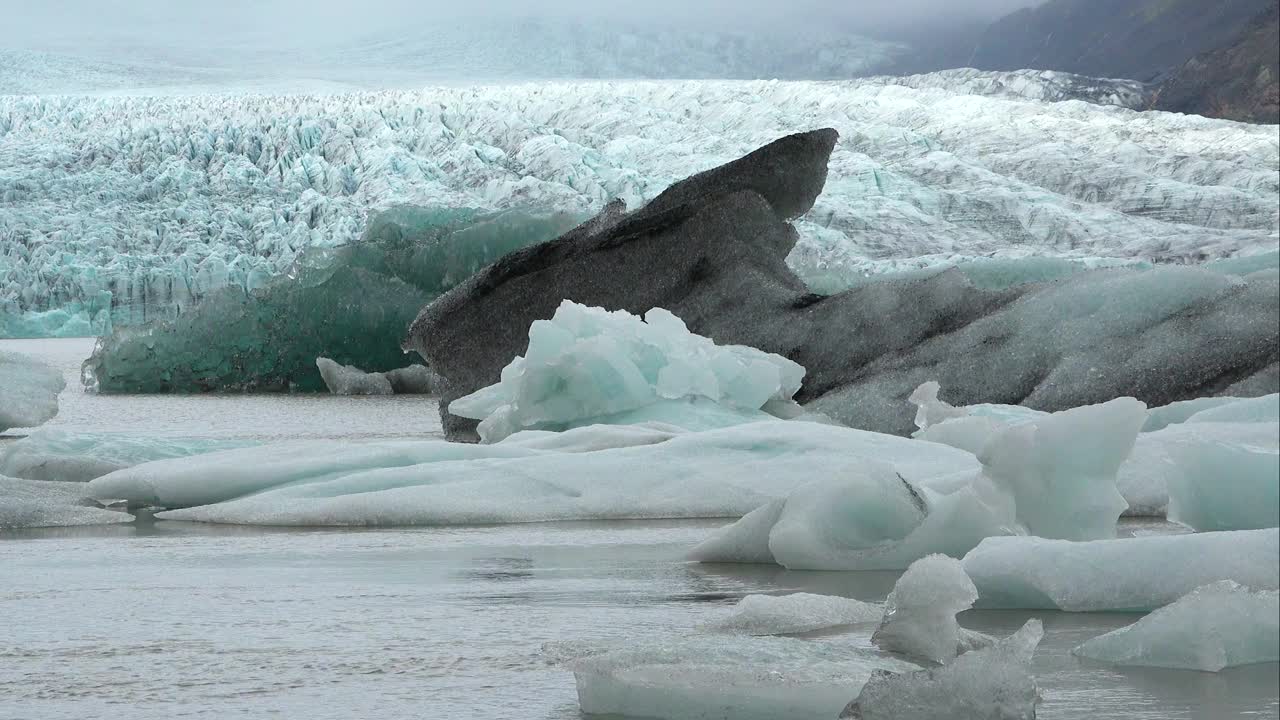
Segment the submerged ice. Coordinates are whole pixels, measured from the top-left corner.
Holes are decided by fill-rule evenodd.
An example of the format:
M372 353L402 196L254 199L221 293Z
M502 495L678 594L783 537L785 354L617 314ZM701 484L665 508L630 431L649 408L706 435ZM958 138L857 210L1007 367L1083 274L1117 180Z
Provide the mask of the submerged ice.
M88 497L83 484L52 481L17 479L0 475L0 530L14 529L109 524L133 522L134 517L126 513L104 509Z

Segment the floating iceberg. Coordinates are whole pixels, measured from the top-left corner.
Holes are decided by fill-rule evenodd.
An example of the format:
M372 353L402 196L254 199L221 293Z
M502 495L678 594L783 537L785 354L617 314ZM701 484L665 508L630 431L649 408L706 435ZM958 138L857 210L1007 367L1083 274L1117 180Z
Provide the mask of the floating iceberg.
M1007 426L982 416L981 468L967 471L957 467L954 473L922 482L908 482L890 466L866 462L859 471L812 482L758 509L694 547L689 558L705 562L775 562L791 569L851 570L900 569L929 554L940 553L959 558L988 536L1028 533L1074 539L1114 537L1116 520L1126 504L1114 486L1117 468L1129 452L1145 415L1141 402L1122 398L1108 403L1051 414L1011 411L1022 424ZM967 416L928 426L928 430L973 420ZM938 443L919 441L922 448L937 448Z
M978 635L962 630L956 619L957 614L970 608L978 597L977 590L962 568L960 561L943 555L930 555L914 562L898 580L886 601L883 619L871 640L883 650L900 653L912 659L945 664L980 641Z
M1225 530L1245 530L1280 526L1280 422L1246 423L1195 422L1196 418L1216 411L1207 411L1193 417L1173 438L1165 438L1164 448L1169 459L1167 481L1169 497L1168 518L1200 531ZM1158 434L1171 433L1171 428Z
M845 625L880 621L885 609L880 605L843 597L805 593L794 593L780 596L762 595L749 595L740 600L729 616L703 626L709 630L740 633L750 635L776 635L806 632Z
M160 459L179 458L220 450L251 446L257 443L248 441L146 437L119 433L76 433L54 429L40 429L17 441L0 446L0 474L22 479L73 482L85 482L120 469ZM82 487L79 492L89 494Z
M876 669L907 673L919 667L856 647L845 639L841 642L820 642L789 638L753 637L715 634L637 643L629 647L584 657L572 663L581 710L586 714L668 720L828 720L835 717Z
M111 524L132 522L135 518L130 514L104 509L86 497L84 484L10 478L0 475L0 530L8 529Z
M1200 587L1173 603L1156 610L1133 624L1087 641L1073 651L1075 655L1119 665L1158 667L1216 672L1229 667L1248 664L1280 661L1280 592L1273 590L1254 591L1229 580Z
M438 378L425 366L416 364L380 373L367 373L355 366L343 365L327 358L316 358L317 367L325 384L331 393L338 395L380 395L403 394L429 394L438 383Z
M200 303L175 316L135 326L119 326L100 343L84 366L86 386L104 392L189 392L219 390L325 390L325 385L314 359L321 356L377 372L401 368L406 360L395 342L422 305L454 283L515 248L549 239L578 221L572 214L517 211L486 213L468 209L447 210L425 209L390 209L388 218L376 217L360 240L340 247L310 247L299 254L284 276L257 284L248 291L238 286L220 287L205 295Z
M979 590L978 607L1053 609L1069 611L1148 611L1171 603L1202 585L1229 580L1257 589L1280 588L1280 530L1268 529L1076 542L1028 537L989 537L963 559L964 569Z
M58 412L57 396L65 388L65 380L60 372L42 362L16 353L0 352L0 433L15 427L23 428L37 426L53 418Z
M1040 620L1031 619L1013 636L998 640L990 647L965 653L944 667L899 674L882 670L876 671L866 683L855 701L851 702L839 717L859 720L1034 720L1040 697L1030 668L1036 648L1044 635Z
M585 307L565 299L550 320L535 321L530 328L528 350L503 369L500 382L453 401L448 408L455 415L481 421L478 430L483 442L495 442L523 429L561 429L604 422L666 400L700 399L764 418L774 414L790 418L802 412L791 398L800 387L805 368L785 358L747 347L716 345L711 339L692 334L680 319L660 308L651 309L642 319L627 312Z
M738 517L809 482L812 478L854 473L859 465L890 463L907 481L920 482L976 467L973 456L949 447L804 421L765 420L694 433L659 422L632 426L598 425L561 432L525 431L488 446L431 441L340 442L302 441L211 453L199 457L157 461L114 472L89 483L93 497L170 508L162 518L231 523L291 525L428 525L616 518Z

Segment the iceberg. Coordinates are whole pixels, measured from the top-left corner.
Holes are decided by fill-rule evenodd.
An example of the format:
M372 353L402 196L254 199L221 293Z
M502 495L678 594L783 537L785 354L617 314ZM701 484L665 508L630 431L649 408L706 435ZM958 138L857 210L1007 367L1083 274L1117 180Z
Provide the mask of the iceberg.
M416 364L380 373L367 373L357 367L338 363L330 359L321 357L316 359L316 365L326 386L332 394L345 395L429 394L438 383L438 378L425 366Z
M40 361L17 353L0 351L0 433L12 428L22 428L38 426L53 418L58 412L57 396L65 387L65 380L60 372Z
M789 638L757 637L717 634L655 640L583 657L571 663L576 682L580 708L584 714L668 720L828 720L837 716L850 698L876 670L908 672L919 667L854 646L849 642L820 642Z
M498 383L451 402L450 413L480 421L478 431L482 442L495 442L524 429L560 430L602 422L668 400L701 400L764 418L773 415L792 418L802 412L791 398L800 387L805 369L792 361L748 347L718 345L706 338L690 333L683 321L659 307L648 311L642 319L625 311L610 312L564 300L550 319L534 321L529 330L528 350L504 368Z
M1072 651L1079 656L1118 665L1155 667L1213 672L1241 665L1280 661L1280 592L1273 590L1253 590L1228 580L1200 587L1174 602L1156 610L1135 623L1087 641Z
M340 364L330 359L321 357L316 359L316 365L325 384L331 393L338 395L392 395L394 391L387 377L382 373L367 373L354 366Z
M1104 611L1143 612L1167 605L1202 585L1228 580L1263 591L1280 588L1280 530L1266 529L1076 542L1029 537L990 537L963 558L964 569L979 591L979 608L1054 609L1075 612Z
M1280 526L1280 422L1246 423L1195 422L1197 418L1217 410L1197 414L1183 427L1190 432L1181 432L1171 439L1166 437L1165 450L1169 459L1167 481L1169 499L1168 518L1199 531L1260 529Z
M117 470L160 459L179 458L215 451L257 445L251 441L202 439L198 438L166 438L130 435L123 433L82 433L44 428L14 442L0 446L0 474L22 479L69 482L85 482ZM79 491L88 494L82 487Z
M1044 635L1041 620L1031 619L1013 636L997 640L989 647L965 653L944 667L901 673L879 670L866 682L857 698L846 707L839 717L860 720L1034 720L1040 697L1030 668L1036 648Z
M1008 427L983 416L980 468L962 469L921 482L902 477L890 466L865 463L859 473L849 472L824 480L815 480L755 510L692 549L690 559L705 562L771 562L793 569L834 570L900 569L933 552L960 558L989 536L1026 534L1073 539L1114 538L1117 518L1127 505L1116 489L1116 471L1132 447L1145 414L1142 403L1124 398L1098 405L1051 414L1013 412L1023 423ZM927 426L927 432L957 423L968 423L974 418L962 417ZM942 445L916 439L922 449Z
M31 528L128 523L134 520L133 516L126 513L104 509L86 497L84 484L10 478L0 475L0 530Z
M705 630L740 633L750 635L775 635L801 633L852 624L878 622L885 611L880 605L843 597L805 593L793 593L785 595L748 595L739 601L730 615L704 626Z
M588 519L738 517L818 477L846 473L861 464L890 463L905 479L920 483L977 465L972 455L944 446L817 423L773 419L696 432L661 423L587 426L562 432L526 431L489 445L449 443L441 440L360 442L301 441L208 453L198 457L161 460L119 470L89 482L92 497L167 508L158 518L227 523L286 525L438 525Z
M321 391L326 387L314 358L325 357L376 372L401 368L406 362L395 341L423 303L510 250L547 239L577 222L577 217L568 213L515 210L495 213L466 209L389 209L389 217L376 216L360 239L339 247L309 247L298 253L284 274L246 289L235 285L217 286L184 312L141 324L117 323L111 334L103 338L84 367L85 386L101 392L199 392L225 390L285 391Z
M958 560L942 555L930 555L914 562L898 580L886 601L882 622L873 635L871 640L883 650L902 654L914 660L943 664L949 663L960 653L982 641L979 635L962 630L956 619L957 614L970 608L978 597L977 590Z

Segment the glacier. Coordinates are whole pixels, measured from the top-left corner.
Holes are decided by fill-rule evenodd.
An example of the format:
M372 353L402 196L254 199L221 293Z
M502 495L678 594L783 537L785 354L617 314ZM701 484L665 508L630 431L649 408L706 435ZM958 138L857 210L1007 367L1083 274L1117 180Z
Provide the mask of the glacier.
M534 207L584 216L614 197L639 205L682 176L723 162L788 131L826 124L841 131L826 195L798 225L802 237L789 261L820 292L839 290L877 273L938 266L979 256L1178 261L1275 253L1277 239L1277 148L1268 128L1083 103L1027 100L1052 81L1027 75L1019 93L972 87L974 82L1009 86L998 78L940 77L895 84L866 80L827 82L732 81L568 83L356 93L336 96L0 97L0 199L0 295L1 335L68 333L166 319L226 286L248 292L285 273L307 248L343 246L358 241L376 211L407 204L494 210Z
M0 434L11 428L22 428L38 426L53 418L58 413L58 395L65 387L65 380L59 371L36 359L17 353L0 351Z
M1052 609L1076 612L1105 611L1141 612L1167 605L1203 585L1230 580L1258 590L1280 589L1280 530L1229 531L1077 542L1029 537L990 537L963 557L964 569L979 590L979 608L1021 608Z
M1276 590L1254 590L1229 580L1200 587L1174 602L1154 611L1133 624L1088 640L1073 651L1078 656L1118 665L1156 667L1214 672L1241 665L1280 661L1280 593Z

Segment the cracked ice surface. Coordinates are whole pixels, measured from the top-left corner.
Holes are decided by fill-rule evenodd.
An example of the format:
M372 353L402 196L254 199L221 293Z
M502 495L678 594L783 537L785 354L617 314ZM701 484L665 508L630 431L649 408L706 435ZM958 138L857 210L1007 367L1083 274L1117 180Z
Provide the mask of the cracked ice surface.
M798 226L802 239L789 260L818 291L830 291L856 282L866 274L936 265L982 255L1067 257L1096 264L1101 257L1143 262L1275 252L1277 242L1280 153L1273 128L1067 101L1028 101L1031 90L986 89L973 78L941 77L885 86L882 80L827 82L724 81L554 83L358 93L338 96L0 97L0 319L0 334L55 334L110 305L118 322L155 318L226 285L253 288L285 270L307 246L343 244L359 238L369 211L401 203L485 209L529 208L588 213L615 196L635 207L691 173L722 164L788 132L831 125L840 131L825 192Z

